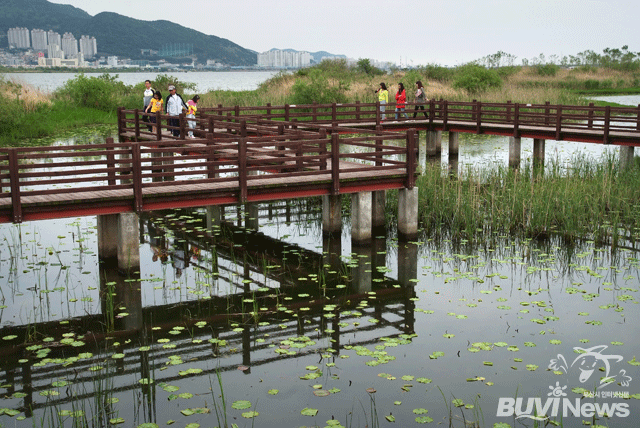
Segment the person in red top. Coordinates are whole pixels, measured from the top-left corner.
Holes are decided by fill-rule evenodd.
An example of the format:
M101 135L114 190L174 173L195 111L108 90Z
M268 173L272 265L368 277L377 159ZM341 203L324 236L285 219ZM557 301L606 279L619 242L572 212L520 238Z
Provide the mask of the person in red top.
M400 82L398 90L395 96L396 100L395 119L397 120L399 116L399 112L403 113L405 118L409 118L408 117L405 111L406 96L406 92L403 83Z

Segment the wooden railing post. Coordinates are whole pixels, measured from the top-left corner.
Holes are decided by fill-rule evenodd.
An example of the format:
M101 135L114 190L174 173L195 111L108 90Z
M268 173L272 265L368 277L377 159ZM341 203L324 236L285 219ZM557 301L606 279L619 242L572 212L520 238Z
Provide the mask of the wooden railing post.
M266 109L267 119L271 119L271 103L267 103L266 105Z
M338 195L340 192L339 169L340 167L339 144L339 136L336 132L331 135L331 141L332 169L332 180L333 186L332 191L332 195Z
M562 115L562 108L559 104L556 107L556 134L555 138L558 142L561 138Z
M588 120L588 127L590 130L593 126L594 108L594 103L589 103ZM640 114L638 118L640 125Z
M519 138L520 136L519 130L520 120L520 105L519 103L515 103L514 110L514 135L513 133L514 138Z
M443 110L442 114L443 118L443 131L447 131L448 113L448 101L444 100L446 101L443 101Z
M108 169L115 168L116 167L115 162L115 157L113 153L113 146L114 142L113 138L110 137L106 139L107 148L106 149L106 165ZM108 181L107 182L108 186L116 186L116 175L115 170L107 172Z
M222 104L218 104L217 109L217 115L220 121L224 119L223 109L223 105Z
M185 115L186 114L182 113L179 116L179 130L180 134L179 139L181 140L185 140L186 138L186 124Z
M551 102L547 101L545 103L545 125L548 126L550 125L550 103Z
M213 133L206 133L206 143L208 148L207 153L208 156L207 159L208 164L207 169L207 178L211 179L212 178L218 178L218 168L215 164L216 158L215 148L213 144Z
M118 133L121 137L124 132L124 121L123 123L124 118L123 107L118 107L117 112L117 121Z
M138 109L134 109L134 114L135 134L135 141L139 141L138 140L140 137L140 120L139 111Z
M235 122L238 123L239 121L240 112L240 108L237 104L234 108L234 113L236 117L236 118Z
M134 208L135 212L141 212L143 208L142 193L142 179L141 162L140 143L135 143L131 145L132 153L132 177L134 200Z
M482 103L478 101L476 103L476 125L477 129L476 130L477 134L481 134L482 118Z
M13 219L13 223L22 223L22 211L20 193L19 170L19 165L17 157L17 148L8 148L8 154L11 196L12 203Z
M361 111L360 103L362 103L358 100L355 102L356 104L355 110L356 114L356 121L360 121L361 119L360 111Z
M376 126L380 126L381 124L381 113L380 109L381 105L379 101L377 101L375 105L376 113Z
M511 122L511 119L512 101L510 100L507 101L506 112L506 119L507 123Z
M407 131L406 144L407 149L406 162L407 178L405 187L412 190L415 185L416 158L415 147L416 149L415 138L415 130L411 129Z
M433 124L435 113L435 99L432 98L429 103L429 130L433 132Z
M213 134L215 130L214 120L213 116L210 116L208 120L208 133Z
M611 119L611 106L606 105L605 110L604 126L603 137L603 144L609 144L610 123Z
M231 112L228 112L227 115L227 121L228 125L227 129L227 133L230 134L232 133L232 129L229 126L229 125L232 121L231 116L232 115Z
M382 148L383 144L381 138L378 136L375 137L375 154L376 152L375 159L375 166L381 166L383 165L382 158L381 154L383 149Z
M320 161L320 170L327 170L327 161L326 157L327 151L327 134L326 129L322 128L318 131L321 142L319 144L319 154L321 158Z
M241 120L240 123L240 135L242 138L246 138L247 136L247 125L246 120Z
M639 130L640 130L640 105L639 103L636 111L637 117L637 124L636 129Z
M239 202L244 204L247 200L248 191L247 186L247 178L248 174L247 167L247 140L244 138L240 138L238 142L238 164L239 172L238 170L239 190L240 191L239 198Z
M161 111L158 111L154 114L156 114L156 138L159 142L162 138L162 130L161 115Z
M285 116L284 118L285 122L288 122L290 117L290 106L289 104L285 104L284 109L285 107Z
M473 105L472 106L472 110L471 121L474 122L476 121L477 114L476 116L477 102L479 102L475 99L472 100Z
M332 128L336 128L337 126L337 105L336 103L332 103L331 107L332 111L331 114Z

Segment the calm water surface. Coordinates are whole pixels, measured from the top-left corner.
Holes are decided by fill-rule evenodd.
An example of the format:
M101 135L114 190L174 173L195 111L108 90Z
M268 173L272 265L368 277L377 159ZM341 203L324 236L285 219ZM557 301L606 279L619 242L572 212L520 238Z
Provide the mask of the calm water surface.
M496 417L499 399L516 397L531 398L547 399L556 389L573 402L607 375L615 381L599 389L595 402L626 405L631 415L597 419L601 426L636 427L639 414L640 372L634 358L640 356L639 257L633 242L615 250L586 241L571 246L554 239L539 242L494 235L475 242L455 241L424 235L411 244L397 241L393 224L366 248L351 246L349 218L345 218L341 237L329 241L322 236L321 211L316 200L294 204L261 204L247 216L260 218L257 232L247 227L242 210L227 206L223 224L207 231L204 210L151 213L140 218L140 272L122 276L98 259L95 216L0 226L0 361L0 423L4 426L105 426L116 423L135 427L144 423L216 426L225 418L216 414L214 402L221 407L220 380L227 406L227 421L242 427L335 426L400 426L416 426L420 422L459 427L472 420L487 428L501 422L514 426L534 426L530 418ZM508 142L503 138L462 134L460 145L460 169L507 164ZM547 141L547 159L570 167L572 156L616 155L616 147ZM563 421L564 427L579 427L593 418L568 416ZM532 143L523 140L524 162L528 162ZM620 394L629 398L603 396L602 392ZM592 374L583 363L596 363ZM58 144L76 144L73 138Z

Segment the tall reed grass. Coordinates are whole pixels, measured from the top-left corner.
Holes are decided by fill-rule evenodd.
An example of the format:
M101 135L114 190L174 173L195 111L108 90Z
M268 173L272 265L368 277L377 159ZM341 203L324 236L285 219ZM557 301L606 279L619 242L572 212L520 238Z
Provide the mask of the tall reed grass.
M453 179L438 165L427 165L422 176L416 181L419 191L419 222L427 232L441 232L456 237L472 238L490 233L501 233L531 237L545 237L551 234L558 234L571 241L582 238L616 244L621 237L636 239L640 238L640 172L637 167L619 172L617 159L609 154L597 162L577 155L566 164L551 161L543 173L529 165L517 170L506 167L488 167L484 169L465 169L459 179ZM388 215L393 216L393 203L391 194Z

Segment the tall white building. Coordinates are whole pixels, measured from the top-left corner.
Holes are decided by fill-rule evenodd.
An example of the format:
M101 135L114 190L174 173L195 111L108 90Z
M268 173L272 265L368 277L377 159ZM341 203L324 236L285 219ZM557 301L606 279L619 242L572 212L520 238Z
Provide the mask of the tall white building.
M294 52L279 50L272 50L263 53L259 53L257 57L259 67L284 68L301 68L310 66L312 58L310 53L305 51L298 52Z
M117 67L118 65L118 57L116 56L109 56L107 59L107 65L110 67Z
M31 47L30 40L30 34L28 29L26 28L15 27L8 30L8 43L10 48L27 49Z
M62 43L61 47L64 52L66 58L76 58L78 53L78 45L77 40L72 34L67 32L62 37Z
M97 53L97 43L95 37L91 37L86 35L82 35L79 41L80 48L80 52L84 55L84 58L89 58L94 57Z
M48 43L48 33L41 29L31 29L31 34L32 48L37 51L46 51Z
M54 58L59 59L65 59L65 56L59 45L55 44L49 44L47 47L47 58L54 59Z
M60 48L62 45L62 40L60 34L52 30L49 30L47 34L48 38L48 44L53 45L58 45Z

